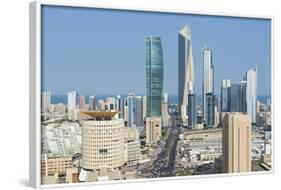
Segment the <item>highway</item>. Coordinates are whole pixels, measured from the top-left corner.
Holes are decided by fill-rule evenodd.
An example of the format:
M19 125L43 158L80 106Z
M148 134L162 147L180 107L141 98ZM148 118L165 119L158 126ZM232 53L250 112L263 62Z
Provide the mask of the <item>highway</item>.
M169 123L170 123L167 130L167 135L166 139L159 145L163 147L158 155L157 159L154 162L151 169L150 176L151 178L162 177L166 177L173 176L174 166L176 154L176 149L178 140L179 132L180 132L178 127L177 126L177 121L176 116L172 115L170 120Z

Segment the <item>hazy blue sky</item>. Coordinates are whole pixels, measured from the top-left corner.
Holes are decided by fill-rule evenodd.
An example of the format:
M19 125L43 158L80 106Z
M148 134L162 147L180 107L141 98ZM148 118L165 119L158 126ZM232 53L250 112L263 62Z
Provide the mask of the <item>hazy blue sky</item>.
M164 58L164 91L170 94L177 94L178 44L178 31L186 24L191 25L192 40L196 82L196 93L201 94L202 82L202 60L201 51L206 42L213 51L213 62L215 69L215 94L220 94L221 79L231 79L232 83L240 82L246 70L258 66L258 95L270 95L271 89L271 22L265 19L253 19L175 14L121 11L100 9L93 9L44 6L42 14L42 47L43 89L49 90L54 94L65 94L69 91L76 90L81 94L126 94L131 91L137 94L145 94L145 37L149 35L161 36Z

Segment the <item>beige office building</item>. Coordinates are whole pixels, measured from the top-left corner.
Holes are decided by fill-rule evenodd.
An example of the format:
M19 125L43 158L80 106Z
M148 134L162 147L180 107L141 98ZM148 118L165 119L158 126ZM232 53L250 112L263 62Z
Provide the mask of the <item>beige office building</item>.
M98 170L102 168L106 168L111 169L118 168L124 164L124 120L113 118L117 112L101 111L94 111L90 112L82 112L92 118L83 120L82 121L82 167L86 170Z
M159 141L161 137L162 129L162 121L161 117L147 117L146 120L146 144L150 145L154 145L158 143L156 142Z
M223 171L226 173L249 172L251 171L251 116L240 113L234 112L232 113L227 113L223 121L222 129L223 135L222 133L223 163Z
M64 172L67 170L65 169L72 167L72 157L48 157L47 154L43 154L41 160L41 177L48 176L52 176L59 173Z

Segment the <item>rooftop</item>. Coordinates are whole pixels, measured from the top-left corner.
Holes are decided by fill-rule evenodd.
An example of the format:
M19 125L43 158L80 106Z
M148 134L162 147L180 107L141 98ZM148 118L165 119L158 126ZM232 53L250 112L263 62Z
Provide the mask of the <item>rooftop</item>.
M98 119L111 119L119 112L115 111L81 111L81 113L85 114L93 118Z

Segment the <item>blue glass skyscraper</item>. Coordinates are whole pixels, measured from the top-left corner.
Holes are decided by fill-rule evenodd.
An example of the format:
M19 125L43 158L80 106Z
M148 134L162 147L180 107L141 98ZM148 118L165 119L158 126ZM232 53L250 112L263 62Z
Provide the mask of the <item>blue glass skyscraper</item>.
M150 36L146 38L146 81L147 103L147 117L150 117L157 116L161 117L161 113L162 111L161 106L163 90L163 56L162 45L160 37Z
M214 107L215 97L213 93L208 93L204 94L206 95L206 108L205 106L206 110L206 114L205 125L207 128L213 128L215 123L215 112Z

